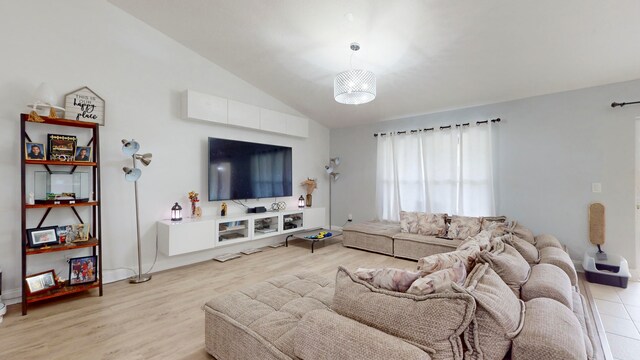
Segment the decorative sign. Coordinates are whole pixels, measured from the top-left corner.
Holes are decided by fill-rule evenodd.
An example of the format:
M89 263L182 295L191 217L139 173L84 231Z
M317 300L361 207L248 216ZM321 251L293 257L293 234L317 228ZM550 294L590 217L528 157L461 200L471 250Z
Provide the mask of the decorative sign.
M105 101L88 87L83 87L65 95L65 118L73 120L97 123L104 126Z

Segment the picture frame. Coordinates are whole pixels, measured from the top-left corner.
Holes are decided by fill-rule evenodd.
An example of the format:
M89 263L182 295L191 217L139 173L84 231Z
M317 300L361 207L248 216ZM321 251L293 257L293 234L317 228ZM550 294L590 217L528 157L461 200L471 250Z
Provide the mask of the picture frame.
M47 134L48 152L48 159L51 160L67 162L74 161L75 151L77 143L77 136L69 135L51 134Z
M25 159L30 160L44 161L47 159L46 150L44 144L40 143L30 142L25 142ZM36 150L38 151L33 151Z
M72 230L69 236L73 239L69 241L74 243L81 242L85 242L89 240L90 236L90 224L75 224L72 226Z
M30 275L25 278L26 285L28 294L31 295L47 291L57 286L56 279L55 271L53 269L47 271L35 274Z
M60 225L62 226L57 226L56 230L57 236L58 234L58 239L61 244L64 243L69 243L73 242L74 238L73 237L73 230L72 232L73 226L71 225Z
M50 227L32 228L26 230L28 241L29 247L34 248L38 248L46 246L58 244L59 242L58 236L56 230L58 226L48 226Z
M86 256L82 257L71 258L69 261L69 285L79 285L93 283L97 281L97 256Z
M79 162L91 162L92 160L92 147L90 146L76 146L75 150L74 161ZM83 153L84 150L84 155Z

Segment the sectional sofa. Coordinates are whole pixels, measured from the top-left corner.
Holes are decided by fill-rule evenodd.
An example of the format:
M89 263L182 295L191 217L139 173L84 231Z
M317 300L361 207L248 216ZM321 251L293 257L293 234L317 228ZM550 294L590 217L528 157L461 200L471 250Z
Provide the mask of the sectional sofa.
M579 290L575 268L559 242L552 236L525 236L530 242L515 234L513 226L497 229L493 227L467 238L453 251L431 255L420 259L415 270L387 269L360 269L353 271L340 266L334 281L312 273L280 276L215 298L205 304L205 349L217 359L392 359L555 360L604 359L588 305ZM461 273L451 276L453 268L461 268ZM519 231L530 232L521 226Z

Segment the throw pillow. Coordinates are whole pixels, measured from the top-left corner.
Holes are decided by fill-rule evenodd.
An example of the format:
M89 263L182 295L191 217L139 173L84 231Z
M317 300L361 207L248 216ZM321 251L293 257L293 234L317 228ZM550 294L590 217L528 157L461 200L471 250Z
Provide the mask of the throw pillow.
M509 351L512 340L521 331L523 324L525 307L523 302L515 297L509 288L493 270L486 264L478 264L469 275L466 280L464 287L453 285L454 290L470 294L476 301L477 305L474 320L464 335L466 344L470 344L464 358L475 359L503 359Z
M465 264L461 261L456 261L451 268L440 270L419 278L413 282L407 291L407 293L418 295L424 295L451 290L452 283L455 283L459 285L463 285L466 278L466 269Z
M458 246L457 250L465 250L474 244L478 246L481 251L490 249L492 234L490 230L484 230L479 233L473 236L469 237L465 240Z
M394 292L378 288L358 278L343 267L339 267L336 276L335 292L331 308L339 314L397 337L417 346L428 353L433 360L463 360L463 349L461 335L468 327L472 320L476 307L473 297L466 293L451 292L422 295Z
M400 224L401 232L406 233L412 233L417 234L418 224L418 212L412 212L400 211Z
M480 249L476 244L471 244L467 249L460 251L456 251L445 253L441 253L435 254L419 259L417 269L421 274L423 276L445 269L453 267L456 262L462 262L465 266L467 272L471 271L476 262Z
M447 232L446 222L445 222L447 214L418 213L417 212L418 219L417 234L423 235L440 236L445 236Z
M380 288L392 291L406 292L414 281L420 277L420 272L413 272L405 270L392 268L372 269L358 268L355 272L355 274L358 278L367 282L378 288Z
M473 236L479 233L481 229L481 218L476 217L472 217L458 216L455 215L451 217L451 220L447 234L447 238L458 239L465 239L471 236Z
M516 297L520 299L520 288L527 280L531 271L531 267L518 251L509 245L502 242L496 242L495 250L489 251L483 251L478 256L478 261L489 265L512 290Z

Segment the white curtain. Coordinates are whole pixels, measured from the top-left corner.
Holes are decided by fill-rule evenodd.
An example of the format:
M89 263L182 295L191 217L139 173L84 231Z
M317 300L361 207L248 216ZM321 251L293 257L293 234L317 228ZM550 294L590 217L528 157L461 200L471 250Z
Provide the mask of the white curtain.
M417 134L405 134L378 136L377 157L377 215L380 220L399 221L399 211L418 211L475 216L494 215L495 211L492 170L492 132L490 124L459 127L437 131L428 131Z

